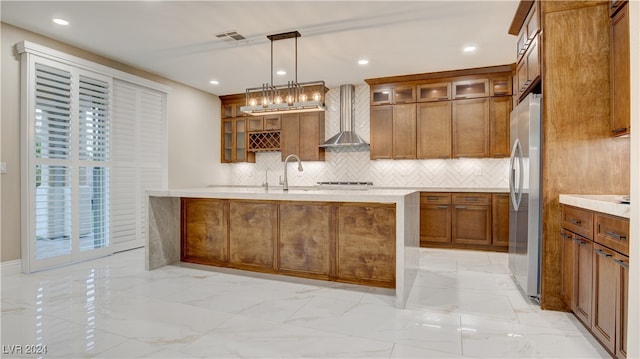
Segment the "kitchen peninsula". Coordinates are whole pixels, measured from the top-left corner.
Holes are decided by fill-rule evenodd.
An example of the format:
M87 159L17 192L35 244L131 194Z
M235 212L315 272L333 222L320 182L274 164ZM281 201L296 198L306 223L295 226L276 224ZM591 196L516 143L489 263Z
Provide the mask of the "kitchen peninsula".
M324 190L316 188L268 189L252 187L208 187L210 188L177 189L147 192L149 208L147 217L146 268L150 270L182 261L261 272L383 287L395 289L397 307L404 307L417 273L418 262L420 193L413 190L392 189Z

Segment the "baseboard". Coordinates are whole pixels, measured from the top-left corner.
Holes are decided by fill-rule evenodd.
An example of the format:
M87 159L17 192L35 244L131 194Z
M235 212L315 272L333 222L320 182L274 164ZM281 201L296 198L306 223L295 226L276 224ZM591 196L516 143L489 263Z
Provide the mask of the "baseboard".
M2 275L9 274L17 274L22 272L22 266L21 259L17 259L17 260L6 261L0 263L0 272Z

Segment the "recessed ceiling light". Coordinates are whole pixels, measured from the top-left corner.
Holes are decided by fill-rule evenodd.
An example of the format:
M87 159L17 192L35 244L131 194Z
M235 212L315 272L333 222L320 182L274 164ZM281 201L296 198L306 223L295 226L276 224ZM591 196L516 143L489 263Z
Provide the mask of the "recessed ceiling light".
M361 65L365 65L369 63L369 61L365 59L362 59L358 61L358 64Z
M477 49L476 48L475 46L467 46L465 47L464 47L463 51L469 53L469 52L473 52Z
M286 75L286 71L284 70L278 70L276 73L281 76Z
M218 85L219 83L219 81L215 80L211 80L209 83L213 85Z
M63 25L64 26L69 25L69 22L66 20L58 18L54 18L53 21L55 23L59 25Z

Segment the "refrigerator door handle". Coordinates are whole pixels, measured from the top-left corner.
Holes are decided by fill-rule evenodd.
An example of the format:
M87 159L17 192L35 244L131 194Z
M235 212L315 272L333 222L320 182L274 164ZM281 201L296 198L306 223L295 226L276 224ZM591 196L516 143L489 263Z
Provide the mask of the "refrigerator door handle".
M522 150L521 145L519 139L516 139L511 153L510 164L510 195L513 208L518 211L522 196L523 180L523 167ZM516 171L515 165L516 157L518 161L518 168ZM516 188L516 176L518 183Z

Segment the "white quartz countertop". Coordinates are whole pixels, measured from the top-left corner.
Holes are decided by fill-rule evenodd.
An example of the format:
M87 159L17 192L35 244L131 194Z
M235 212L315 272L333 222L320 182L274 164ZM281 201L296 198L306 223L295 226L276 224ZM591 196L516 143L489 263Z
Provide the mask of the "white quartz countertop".
M559 199L560 203L563 204L586 209L625 218L630 218L630 205L621 203L624 195L584 195L564 194L560 194Z
M290 187L289 191L284 191L280 188L270 188L268 191L261 187L219 187L190 188L162 190L151 190L147 191L148 196L163 197L181 197L204 198L239 199L243 199L293 201L320 201L343 202L373 202L394 203L404 199L404 197L418 191L411 189L380 189L376 188L360 189L320 189L316 187Z

